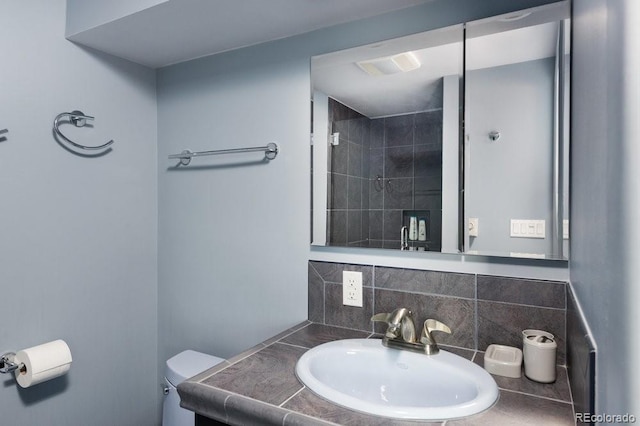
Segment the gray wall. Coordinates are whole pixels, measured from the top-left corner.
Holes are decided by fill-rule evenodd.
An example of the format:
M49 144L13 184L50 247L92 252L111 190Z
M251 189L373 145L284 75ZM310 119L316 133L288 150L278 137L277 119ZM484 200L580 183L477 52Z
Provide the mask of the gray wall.
M571 252L570 273L576 296L592 329L598 348L596 375L597 394L595 410L599 413L628 413L640 415L640 372L637 367L639 345L640 319L638 315L640 264L640 225L637 220L640 213L640 130L638 126L640 119L640 89L637 77L640 73L640 55L638 50L640 11L640 3L635 0L621 0L605 2L598 0L575 0L574 4L572 76L572 101Z
M218 55L161 70L158 78L159 168L159 354L161 362L178 352L190 348L223 357L231 356L306 318L306 264L309 240L309 63L292 60L287 53L267 46ZM188 168L175 169L176 160L168 160L167 156L188 148L194 151L259 146L273 141L279 145L280 153L272 162L264 162L261 152L194 159Z
M75 46L64 39L65 23L65 0L7 0L2 2L2 23L0 27L1 81L0 128L10 128L6 141L0 141L0 280L2 291L0 310L4 322L0 330L0 352L21 349L61 338L69 344L74 361L68 375L28 389L19 388L13 379L4 375L0 398L0 422L4 425L143 425L156 421L160 393L157 375L156 145L156 104L154 71ZM115 138L113 150L103 157L85 158L70 153L54 141L51 129L56 114L78 108L96 117L93 128L78 129L74 134L86 144L97 145ZM70 133L69 124L62 129Z
M506 253L515 252L551 254L552 216L551 198L552 180L554 58L537 60L468 72L466 78L466 94L467 133L469 137L469 164L467 169L466 202L465 208L468 216L479 219L479 237L470 237L470 249L482 252ZM510 238L510 219L528 219L545 220L547 237L543 239ZM501 138L493 143L488 137L489 131L500 130Z

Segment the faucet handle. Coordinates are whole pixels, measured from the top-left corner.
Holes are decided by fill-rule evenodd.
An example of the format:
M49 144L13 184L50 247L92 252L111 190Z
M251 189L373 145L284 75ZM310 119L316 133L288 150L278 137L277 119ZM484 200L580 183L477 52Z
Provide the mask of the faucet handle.
M389 320L391 315L390 313L380 313L373 315L370 320L370 321L375 322L383 322L388 323Z
M391 322L392 313L378 313L371 317L370 321L375 322L384 322L388 327L385 333L385 336L392 339L397 337L398 331L398 326L394 327Z
M406 308L399 308L390 313L380 313L376 314L371 317L371 321L376 322L384 322L391 326L399 326L404 318L412 316L412 311Z
M413 315L412 311L406 308L399 308L390 313L379 313L371 317L371 321L376 321L388 323L388 328L385 334L386 337L392 339L396 339L400 337L407 342L415 342L416 337L415 328L412 315Z
M434 340L431 335L431 331L439 331L451 334L451 331L449 327L443 323L437 320L433 319L427 319L424 324L420 341L424 344L433 344Z

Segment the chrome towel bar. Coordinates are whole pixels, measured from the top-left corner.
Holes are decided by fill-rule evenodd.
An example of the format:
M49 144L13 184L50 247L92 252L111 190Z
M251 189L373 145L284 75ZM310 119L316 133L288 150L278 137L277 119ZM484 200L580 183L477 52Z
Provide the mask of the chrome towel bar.
M77 127L84 127L87 120L93 120L94 117L85 115L82 111L75 110L71 112L64 112L60 114L54 119L53 128L54 131L57 136L74 147L83 150L104 150L115 142L111 140L102 145L96 146L86 146L74 142L62 134L62 133L59 129L60 120L64 117L69 117L71 123Z
M168 156L169 159L180 159L180 165L189 165L191 158L195 157L213 155L237 153L261 151L265 151L265 158L269 160L275 159L279 151L278 145L272 141L265 146L259 147L238 148L232 149L228 149L194 152L187 150L182 151L180 154L173 154Z
M0 135L2 135L8 133L8 129L0 129Z

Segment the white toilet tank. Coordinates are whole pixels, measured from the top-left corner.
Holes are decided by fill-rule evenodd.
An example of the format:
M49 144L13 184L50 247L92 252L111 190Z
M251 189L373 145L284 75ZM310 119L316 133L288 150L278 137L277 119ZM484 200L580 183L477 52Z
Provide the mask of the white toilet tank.
M176 388L181 382L202 372L224 361L223 359L191 350L186 350L174 356L166 361L165 380L165 396L163 404L163 411L162 426L193 426L195 421L195 416L193 412L180 407L180 399L178 394Z

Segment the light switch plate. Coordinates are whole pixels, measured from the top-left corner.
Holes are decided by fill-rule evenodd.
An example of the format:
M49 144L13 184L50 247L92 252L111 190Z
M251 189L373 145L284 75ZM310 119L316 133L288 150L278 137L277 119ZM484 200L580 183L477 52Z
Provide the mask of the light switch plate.
M517 238L529 238L544 239L546 235L545 228L545 220L525 220L511 219L510 224L510 236Z

